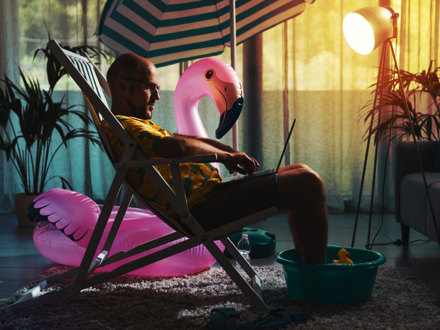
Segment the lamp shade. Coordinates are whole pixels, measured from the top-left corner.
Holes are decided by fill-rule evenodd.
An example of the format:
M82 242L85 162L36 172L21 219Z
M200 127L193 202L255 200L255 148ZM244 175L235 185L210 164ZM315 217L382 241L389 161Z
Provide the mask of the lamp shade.
M350 13L344 17L343 24L343 31L345 39L352 49L361 54L370 54L376 47L380 45L389 37L393 27L392 17L393 13L391 9L380 7L366 7Z

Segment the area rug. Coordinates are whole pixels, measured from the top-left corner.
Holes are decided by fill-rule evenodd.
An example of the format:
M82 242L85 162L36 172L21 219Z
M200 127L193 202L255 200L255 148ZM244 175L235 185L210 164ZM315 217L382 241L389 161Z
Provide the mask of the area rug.
M164 279L148 279L139 277L125 276L104 284L82 291L78 297L68 298L31 309L18 311L0 310L0 329L204 329L212 309L226 306L235 308L240 314L239 322L249 322L257 319L259 312L248 305L248 301L222 269L214 268L195 275ZM265 266L256 268L264 282L264 293L266 302L273 308L282 308L293 313L307 313L311 315L310 319L304 323L287 327L294 329L440 329L440 307L436 296L416 277L409 270L384 267L379 268L372 299L365 303L331 305L294 302L288 295L282 268ZM10 301L17 299L26 291L22 289ZM66 268L55 267L49 272L56 273Z

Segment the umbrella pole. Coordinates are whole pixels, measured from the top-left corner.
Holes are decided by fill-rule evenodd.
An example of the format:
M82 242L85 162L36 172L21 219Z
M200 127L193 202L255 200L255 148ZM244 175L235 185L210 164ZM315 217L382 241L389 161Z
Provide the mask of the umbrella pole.
M231 61L231 65L235 71L236 65L236 13L235 0L230 0L230 35ZM233 127L232 129L233 149L238 150L238 134L237 129L238 123L236 122Z
M230 35L231 55L231 65L234 69L235 71L236 65L236 19L235 21L236 13L235 0L230 0Z

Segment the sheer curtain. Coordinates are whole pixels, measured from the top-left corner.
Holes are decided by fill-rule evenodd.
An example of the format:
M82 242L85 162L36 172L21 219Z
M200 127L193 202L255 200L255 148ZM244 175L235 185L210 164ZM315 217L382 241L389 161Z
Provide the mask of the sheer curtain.
M321 175L326 185L329 210L336 212L352 210L356 207L366 146L364 139L367 126L361 117L361 108L372 96L368 87L376 81L378 71L380 47L367 56L355 53L345 42L342 31L342 20L347 13L368 6L389 6L400 14L398 22L398 38L395 42L400 69L417 72L428 68L431 59L437 68L439 53L439 23L440 1L392 0L357 1L317 0L300 16L263 33L263 85L262 136L261 147L265 162L275 164L291 119L298 118L288 157L290 163L307 163ZM385 180L385 188L376 185L374 209L379 211L383 203L385 211L394 211L393 190L393 148L388 155L386 145L379 145L378 175L375 182L381 185ZM363 197L361 206L362 210L368 210L371 190L374 147L370 146Z
M18 39L17 27L18 23L18 5L17 1L11 0L0 0L0 77L3 77L6 73L12 80L17 80L17 70L14 69L18 64L18 43L16 42ZM9 211L11 210L11 205L10 200L7 196L3 194L3 190L6 177L13 175L8 169L4 153L0 151L0 211L4 210ZM2 87L2 83L0 81L0 88Z
M433 69L439 67L440 63L440 0L434 0L423 2L419 2L404 0L401 1L391 0L391 5L395 7L397 11L401 13L401 19L399 29L399 46L397 52L398 64L400 68L413 73L417 73L428 70L431 63ZM436 107L425 99L421 99L417 106L417 111L433 113ZM421 106L426 104L426 107Z
M363 140L366 127L360 116L360 109L370 97L368 86L375 82L380 51L376 49L372 54L365 56L357 54L348 47L342 36L342 21L345 14L365 6L389 5L400 13L399 22L398 52L400 68L407 70L418 71L428 66L431 58L438 66L439 12L439 0L426 1L406 0L316 0L303 14L263 33L243 46L238 45L237 70L251 98L245 100L245 109L238 122L239 147L258 157L265 168L276 166L290 122L296 117L297 123L286 157L286 163L306 163L321 175L325 182L330 210L336 212L352 209L356 205L366 144ZM45 46L48 35L70 46L87 43L97 45L93 35L104 0L0 0L0 72L16 76L18 63L23 70L44 80L45 69L42 58L32 59L34 49ZM93 146L78 141L59 154L51 175L62 175L72 183L74 189L99 201L104 197L108 189L113 170L102 151ZM156 106L153 120L172 130L176 130L173 111L173 93L179 77L179 64L158 69L161 80L161 99ZM18 177L0 152L0 209L11 211L12 207L3 196L20 192ZM202 98L199 109L209 136L213 136L218 122L218 115L211 100ZM72 81L65 79L58 87L60 97L68 89L67 99L72 104L83 107L81 94ZM252 79L260 79L261 90L248 90ZM392 210L392 189L387 187L385 199L387 205ZM367 171L365 194L370 194L371 171ZM232 136L229 132L221 141L231 145ZM229 48L219 57L229 62ZM54 180L46 187L49 189L60 185ZM105 74L108 64L103 59L102 70ZM386 179L392 180L392 172ZM249 61L251 54L255 62Z
M98 0L42 0L38 1L20 0L0 0L0 75L2 79L5 73L11 78L17 82L19 65L25 74L34 79L38 79L43 89L47 87L45 62L41 53L34 59L34 53L37 48L45 48L49 36L66 45L73 46L86 44L96 46L98 41L92 36L104 1ZM71 183L74 189L93 197L101 202L110 185L110 179L113 172L113 168L101 150L95 146L87 143L81 139L71 141L67 149L62 148L57 154L48 176L63 176ZM0 152L0 211L7 212L13 211L12 194L24 192L20 180L13 167L6 160L4 154ZM82 94L72 81L65 79L58 84L54 96L55 100L64 97L67 103L85 111ZM49 189L61 186L61 182L56 178L49 181L45 188ZM59 141L54 141L53 145L57 146Z
M403 0L390 0L392 6L396 11L400 13L399 38L399 47L397 53L400 68L412 72L419 72L423 70L427 70L431 59L433 62L433 67L437 67L440 65L439 58L440 44L439 46L440 30L440 0L423 1Z
M296 118L297 122L290 148L289 163L306 163L322 176L326 186L329 210L341 213L357 199L364 152L363 134L365 126L360 118L360 109L369 96L367 88L375 79L378 63L378 51L364 57L352 51L344 41L342 30L342 20L347 13L363 7L377 5L377 1L334 1L317 1L300 16L264 33L263 38L263 86L264 94L263 121L263 142L264 158L273 164L281 150L283 140L289 126L286 122ZM368 183L372 178L366 178Z

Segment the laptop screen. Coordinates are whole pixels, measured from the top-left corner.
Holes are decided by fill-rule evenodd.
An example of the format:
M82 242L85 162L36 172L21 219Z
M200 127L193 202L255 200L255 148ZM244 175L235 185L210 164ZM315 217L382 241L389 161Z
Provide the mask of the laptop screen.
M279 160L278 165L276 169L275 173L277 173L281 165L282 159L283 161L284 155L286 150L292 133L296 122L296 119L294 119L291 126L290 130L286 139L282 153Z

